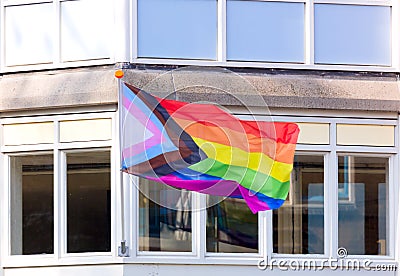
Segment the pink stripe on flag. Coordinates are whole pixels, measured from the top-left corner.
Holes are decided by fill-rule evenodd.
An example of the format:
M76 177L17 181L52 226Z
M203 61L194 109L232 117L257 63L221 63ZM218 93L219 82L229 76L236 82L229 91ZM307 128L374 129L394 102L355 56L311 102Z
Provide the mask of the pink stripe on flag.
M249 208L254 214L258 212L259 211L270 210L270 208L268 204L258 199L255 193L253 193L246 188L240 185L239 184L239 189L243 198L246 202Z

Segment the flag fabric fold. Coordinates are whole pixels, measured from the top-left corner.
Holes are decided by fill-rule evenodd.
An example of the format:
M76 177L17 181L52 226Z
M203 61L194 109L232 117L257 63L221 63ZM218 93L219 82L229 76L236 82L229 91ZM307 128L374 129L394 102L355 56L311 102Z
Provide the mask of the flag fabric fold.
M197 104L159 98L126 83L122 87L121 104L122 134L122 171L175 187L212 195L243 198L253 213L278 208L282 205L288 194L294 155L299 129L295 123L252 121L241 120L212 104Z

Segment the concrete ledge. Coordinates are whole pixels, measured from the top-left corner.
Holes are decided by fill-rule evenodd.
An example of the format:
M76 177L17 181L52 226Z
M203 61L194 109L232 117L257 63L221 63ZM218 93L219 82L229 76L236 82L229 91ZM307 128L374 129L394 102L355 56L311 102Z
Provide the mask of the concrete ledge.
M117 98L117 82L114 76L114 72L111 67L99 68L95 68L73 69L42 72L10 74L0 78L0 112L10 111L55 108L89 105L101 105L115 103Z
M205 101L226 105L267 106L277 108L323 109L345 110L400 111L400 101L399 82L395 74L379 75L375 73L360 73L287 70L282 71L241 69L234 72L225 69L201 67L181 68L175 71L154 66L145 66L124 69L125 73L124 81L158 95L190 102ZM7 74L0 78L0 112L27 110L115 104L117 100L117 81L114 77L114 67L110 66L37 72Z

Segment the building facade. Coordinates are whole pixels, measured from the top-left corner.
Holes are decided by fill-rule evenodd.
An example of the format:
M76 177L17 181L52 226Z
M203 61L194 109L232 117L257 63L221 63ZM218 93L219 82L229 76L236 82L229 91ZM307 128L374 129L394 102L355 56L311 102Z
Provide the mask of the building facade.
M39 275L182 275L186 273L194 275L266 275L344 273L348 275L396 275L399 258L399 202L400 22L400 3L395 0L52 0L0 0L0 276ZM116 69L123 69L123 81L160 96L191 102L211 102L244 119L298 122L301 131L295 157L289 195L281 209L252 214L241 199L226 199L173 189L120 173L119 155L121 122L118 112L119 81L113 76ZM121 241L129 248L124 251Z

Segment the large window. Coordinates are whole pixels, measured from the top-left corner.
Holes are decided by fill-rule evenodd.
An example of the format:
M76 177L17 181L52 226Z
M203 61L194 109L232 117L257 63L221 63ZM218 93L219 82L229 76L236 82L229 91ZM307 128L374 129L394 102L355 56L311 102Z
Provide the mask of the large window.
M216 60L217 28L217 4L216 0L138 0L138 11L137 15L138 31L138 57L145 57L176 58L197 59L203 59Z
M324 156L306 155L296 155L294 161L294 166L291 177L291 187L289 195L283 206L273 212L273 224L274 228L273 237L273 252L291 254L324 254Z
M339 179L338 186L338 223L339 247L345 247L350 255L387 255L388 235L388 184L389 162L388 158L368 156L343 155L338 158L338 175Z
M65 262L69 259L96 256L96 262L104 258L109 262L116 247L113 236L115 225L113 190L115 179L112 148L112 113L94 114L89 113L58 116L1 119L1 146L4 183L1 188L2 201L2 237L10 243L2 243L2 260L13 266L26 266L47 265L51 263ZM88 262L83 258L82 262Z
M293 117L287 116L273 117L277 120L299 122L300 135L295 154L288 197L279 209L252 214L243 199L212 196L175 188L159 183L123 174L122 186L116 184L120 173L117 169L118 155L113 149L110 113L98 118L98 114L58 115L54 121L52 116L33 118L29 121L11 118L2 120L2 162L5 166L1 191L2 240L10 241L2 244L2 265L11 267L122 262L148 264L160 263L175 264L229 264L254 266L261 260L273 266L288 260L313 260L318 265L330 258L338 258L338 248L348 253L347 260L370 260L372 267L379 262L394 263L397 246L395 242L396 202L398 198L396 184L398 178L397 123L397 119L374 120L362 118ZM122 260L121 240L125 240L128 249Z
M397 56L400 50L398 39L399 7L396 0L359 0L355 1L339 0L128 0L121 1L103 0L24 0L16 1L0 1L1 50L0 71L11 71L101 64L119 62L129 62L149 64L209 65L218 66L276 68L388 71L399 70L400 66Z
M66 166L67 170L66 194L67 228L67 253L94 252L109 252L111 248L111 228L110 151L105 151L81 152L68 153ZM54 184L63 189L63 184L54 181L54 159L52 154L31 154L27 155L10 157L11 177L10 181L11 193L11 255L54 254L54 216Z
M391 66L391 11L390 7L378 6L344 5L316 4L315 7L315 63L338 64L374 65Z
M110 63L112 56L111 40L113 25L113 1L107 0L56 0L42 1L24 0L19 2L11 1L1 1L0 6L2 34L0 41L2 52L0 62L1 70L25 70L29 68L46 68L71 66L76 66L87 65Z
M227 59L233 61L259 61L282 62L304 62L304 3L264 2L266 1L248 1L228 0L227 5Z
M207 228L206 226L207 241L206 246L207 252L224 253L257 253L259 248L258 229L258 215L251 213L243 199L227 198L226 199L209 195L208 200L207 217Z
M222 65L243 67L320 69L361 70L391 70L388 68L398 68L399 64L396 58L399 48L396 40L399 9L394 0L379 0L375 1L363 0L356 1L336 0L329 1L315 0L195 0L133 0L135 13L134 22L132 56L131 61L141 63L203 65Z
M252 258L271 256L271 263L297 258L303 258L317 262L325 259L338 257L338 250L346 250L347 254L356 259L367 255L371 260L382 260L382 255L387 261L393 260L393 247L391 241L394 229L390 226L393 219L390 191L393 187L393 180L397 173L390 168L396 159L395 136L395 120L379 121L379 124L371 124L371 120L349 119L311 121L307 120L299 124L301 130L294 160L290 183L290 191L282 207L276 210L252 214L243 199L217 197L173 189L161 184L142 180L138 181L140 187L138 220L139 228L138 236L139 261L155 261L158 256L172 256L181 260L190 256L198 256L212 262L228 261L232 258L239 258L242 262L250 264ZM284 117L279 119L296 121L300 118Z
M92 252L106 252L111 251L111 189L110 184L111 180L110 169L110 151L95 151L91 152L83 152L67 153L67 253Z
M141 179L139 188L141 192L139 198L139 251L192 252L192 221L191 217L192 203L192 196L191 192L184 190L178 190L159 183Z
M54 254L54 226L53 189L54 179L53 154L38 154L34 155L14 156L10 158L11 174L11 255Z

